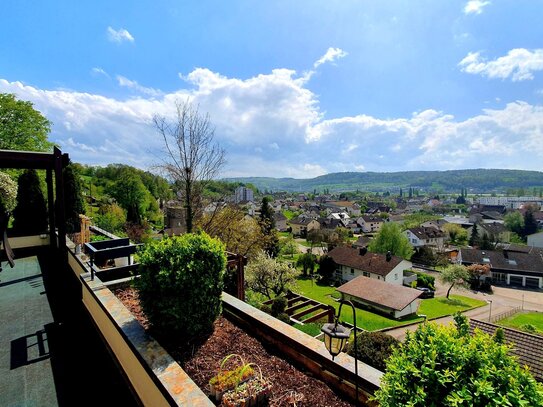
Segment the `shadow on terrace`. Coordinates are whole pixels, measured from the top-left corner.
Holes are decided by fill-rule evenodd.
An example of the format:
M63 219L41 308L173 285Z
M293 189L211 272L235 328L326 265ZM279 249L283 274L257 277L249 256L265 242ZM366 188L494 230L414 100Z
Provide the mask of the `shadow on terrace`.
M63 217L50 212L49 223L51 233L37 236L15 236L8 231L9 240L4 241L0 256L2 268L0 279L0 391L2 397L1 405L20 406L36 405L45 406L121 405L126 406L137 405L129 387L111 357L81 302L81 290L79 282L68 272L65 257L65 245ZM49 208L55 207L54 195L58 205L62 208L62 169L69 159L56 148L54 154L0 151L0 168L30 168L46 170ZM8 245L12 247L14 256L14 267L10 267L6 254Z

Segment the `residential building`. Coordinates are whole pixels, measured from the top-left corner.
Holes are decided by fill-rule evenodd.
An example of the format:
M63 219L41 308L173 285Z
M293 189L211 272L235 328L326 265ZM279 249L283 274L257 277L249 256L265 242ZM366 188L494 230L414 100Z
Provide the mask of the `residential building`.
M400 285L385 282L362 276L358 276L336 289L341 293L343 299L349 300L362 305L373 310L387 315L397 319L417 313L420 302L419 298L422 292L418 290Z
M530 204L539 206L543 206L543 198L540 197L530 196L512 197L498 196L487 196L478 198L479 204L486 205L499 205L507 207L509 209L518 209L524 205Z
M490 242L501 242L506 243L510 242L511 232L507 229L503 223L494 221L492 222L485 222L477 223L477 235L479 239L483 239L483 236L487 235L486 236ZM473 226L467 229L468 236L471 236L473 228Z
M387 254L372 253L368 252L366 248L355 248L344 246L338 246L331 250L328 254L333 260L337 266L335 273L335 278L339 281L349 281L359 276L362 276L387 282L392 284L403 285L403 270L412 268L412 263L400 257Z
M165 208L164 225L164 233L169 236L180 235L186 232L186 210L180 202L178 205L172 204Z
M468 266L472 264L486 264L490 266L492 283L497 284L501 284L543 289L543 262L542 251L536 248L523 246L506 245L503 250L484 250L461 248L457 258L457 262L464 265Z
M234 201L237 204L243 202L253 202L254 200L254 196L253 191L249 188L242 186L240 186L235 190Z
M440 248L444 246L445 233L438 229L434 227L424 227L420 227L407 229L404 233L409 240L411 245L416 248L424 246L431 246Z
M292 229L293 236L299 236L306 237L308 232L314 229L320 229L320 224L317 220L307 217L298 217L290 220L289 223Z
M376 216L366 215L362 215L364 216L359 217L357 221L361 228L362 232L367 233L374 233L378 232L381 228L384 222L383 218Z
M275 228L279 231L285 231L288 229L287 220L286 216L282 214L284 213L279 212L275 212L274 215L275 224Z

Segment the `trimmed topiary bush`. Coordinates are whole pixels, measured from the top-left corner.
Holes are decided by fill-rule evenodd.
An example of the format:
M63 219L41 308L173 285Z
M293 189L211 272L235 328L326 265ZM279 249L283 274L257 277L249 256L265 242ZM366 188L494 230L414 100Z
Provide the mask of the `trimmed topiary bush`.
M287 300L284 296L280 296L275 298L274 299L271 306L271 313L272 315L277 317L279 314L284 313L284 312L287 307Z
M140 266L140 278L135 280L135 286L138 291L141 304L155 334L167 339L180 337L190 340L206 335L212 331L213 323L221 312L221 295L223 287L223 278L226 266L225 244L202 233L198 234L187 234L149 243L138 255Z
M14 220L13 227L18 233L30 235L44 233L47 229L47 209L45 199L41 187L41 183L36 171L32 169L27 169L19 176L18 183L17 205L14 210L13 215Z

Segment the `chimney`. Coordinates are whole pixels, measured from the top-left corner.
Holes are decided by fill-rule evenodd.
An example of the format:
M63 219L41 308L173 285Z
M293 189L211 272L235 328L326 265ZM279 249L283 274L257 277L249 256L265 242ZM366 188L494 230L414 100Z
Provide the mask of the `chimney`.
M387 251L386 256L386 261L389 262L391 261L392 257L392 255L390 251Z
M505 249L503 249L503 254L504 258L508 259L508 251Z
M367 252L367 247L365 246L360 248L359 249L359 254L360 256L364 256Z

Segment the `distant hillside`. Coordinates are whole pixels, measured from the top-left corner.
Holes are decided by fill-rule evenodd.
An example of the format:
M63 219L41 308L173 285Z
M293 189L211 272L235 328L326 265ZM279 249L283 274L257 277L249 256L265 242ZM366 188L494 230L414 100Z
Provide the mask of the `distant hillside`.
M487 193L511 190L525 189L527 194L532 194L531 188L543 186L543 172L534 171L491 169L470 169L466 170L393 172L389 173L369 172L353 172L333 173L309 179L251 177L231 178L225 179L232 182L251 183L262 191L266 190L270 191L309 192L316 190L320 192L327 188L331 192L353 191L357 189L363 191L396 191L401 188L415 187L427 191L450 192L459 192L461 188L468 188L469 192Z

